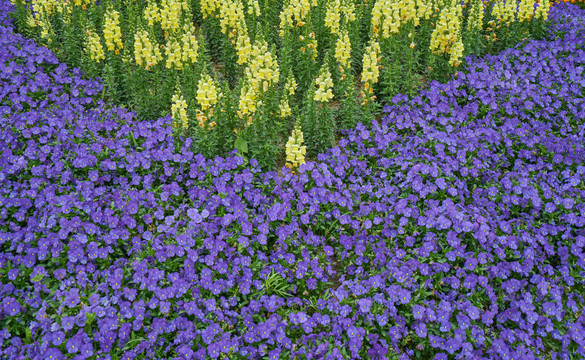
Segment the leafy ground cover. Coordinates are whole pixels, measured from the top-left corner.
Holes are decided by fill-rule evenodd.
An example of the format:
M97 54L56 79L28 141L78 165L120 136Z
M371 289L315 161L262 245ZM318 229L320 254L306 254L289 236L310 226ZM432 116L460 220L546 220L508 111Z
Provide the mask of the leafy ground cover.
M94 97L101 92L101 83L82 79L79 71L66 68L48 50L13 32L7 16L13 7L5 0L0 5L1 80L0 187L0 312L1 356L8 359L249 358L253 359L450 358L489 359L582 358L585 353L583 334L585 215L584 119L585 115L585 12L570 4L555 5L549 15L554 24L548 41L531 41L498 55L467 62L474 64L448 84L435 83L415 98L395 97L383 120L347 132L338 146L300 167L298 176L262 172L253 160L245 166L241 157L206 159L190 152L188 138L177 148L170 117L141 122L122 109L110 109Z

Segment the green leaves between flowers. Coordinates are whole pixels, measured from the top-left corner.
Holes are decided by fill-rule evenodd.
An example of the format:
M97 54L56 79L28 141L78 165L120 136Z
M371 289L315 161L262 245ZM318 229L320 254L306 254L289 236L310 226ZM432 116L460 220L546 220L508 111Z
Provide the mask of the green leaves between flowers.
M265 277L264 281L264 285L262 289L256 294L257 298L263 295L277 295L283 297L287 297L292 286L285 281L279 274L271 270L271 272Z
M234 148L235 147L241 155L242 154L248 153L248 144L246 140L241 137L239 137L235 140L234 144Z

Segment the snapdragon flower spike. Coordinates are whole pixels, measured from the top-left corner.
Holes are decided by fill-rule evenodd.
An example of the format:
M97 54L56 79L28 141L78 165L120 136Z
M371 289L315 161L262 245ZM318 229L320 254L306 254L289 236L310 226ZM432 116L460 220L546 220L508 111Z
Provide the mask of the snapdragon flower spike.
M455 80L445 84L434 83L414 99L398 95L382 120L347 131L338 146L299 167L298 174L261 173L254 159L245 166L242 157L207 159L190 151L191 139L174 139L171 117L138 122L130 112L107 106L92 97L102 91L100 82L82 79L81 72L59 63L49 51L14 33L7 15L13 6L0 1L1 72L0 240L1 302L0 314L1 356L9 358L27 357L198 358L274 358L283 357L382 358L398 354L405 359L417 352L426 358L542 358L545 350L558 358L583 353L584 188L583 101L583 12L570 5L555 5L549 14L555 25L548 41L532 41L496 56L470 61ZM22 337L22 326L30 328L30 341Z

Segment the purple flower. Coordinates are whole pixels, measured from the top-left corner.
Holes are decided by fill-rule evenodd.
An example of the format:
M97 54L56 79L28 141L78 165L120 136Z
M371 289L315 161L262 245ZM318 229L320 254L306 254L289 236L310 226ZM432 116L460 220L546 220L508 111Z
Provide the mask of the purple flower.
M473 320L477 320L480 316L480 312L478 308L474 306L469 306L467 310L467 313L469 317Z
M66 347L69 354L73 354L78 352L80 349L80 342L78 337L76 336L75 336L67 340Z
M72 316L64 316L62 320L61 325L64 330L71 330L75 324L75 318Z
M6 314L10 316L16 316L21 311L21 307L19 303L15 298L11 297L5 297L2 301L3 309Z
M416 320L420 320L424 317L425 311L425 307L418 304L415 304L412 310L413 316Z
M427 335L427 328L425 324L423 323L419 324L414 327L416 333L418 337L423 338L425 338Z

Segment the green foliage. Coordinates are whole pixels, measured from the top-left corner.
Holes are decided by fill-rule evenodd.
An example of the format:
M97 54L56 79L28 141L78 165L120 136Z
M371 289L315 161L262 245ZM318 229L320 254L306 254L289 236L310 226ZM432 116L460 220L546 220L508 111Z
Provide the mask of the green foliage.
M165 0L147 1L105 1L82 6L70 4L58 6L50 12L31 13L30 6L38 0L18 1L12 16L17 30L47 46L63 61L73 67L81 67L87 76L102 78L106 89L101 97L109 103L128 107L142 119L151 119L170 115L173 95L178 88L188 105L189 128L177 130L177 134L193 138L194 150L208 157L225 156L236 149L235 139L240 138L249 146L246 156L256 158L264 169L271 169L280 164L277 160L283 156L285 143L296 119L278 117L286 76L292 72L298 85L294 96L287 95L289 105L304 126L309 157L330 147L341 130L352 127L366 116L370 118L380 103L386 103L398 93L413 94L431 80L447 81L458 71L457 67L449 62L450 54L430 52L431 39L443 11L450 6L462 6L461 28L448 30L460 34L464 47L463 56L495 53L530 38L543 36L547 25L535 16L525 21L515 20L504 22L492 15L494 1L480 4L485 10L481 26L472 29L467 25L472 16L472 1L465 5L447 2L426 4L431 12L409 20L398 19L397 28L388 33L373 26L375 21L388 23L391 19L379 18L381 11L374 12L374 7L399 6L407 10L408 2L390 3L384 0L372 1L344 0L340 2L338 26L348 32L351 45L351 68L341 71L334 57L338 34L332 29L328 11L335 3L330 0L276 1L229 0L218 2L215 9L208 9L209 3L196 0L179 0L186 4L179 15L163 12ZM278 79L268 91L256 89L255 110L246 118L238 116L242 89L251 79L245 80L247 68L261 66L239 57L251 53L260 40L265 40L277 63ZM212 75L224 95L206 116L207 123L215 122L215 126L202 128L199 123L201 105L197 99L199 81L204 72ZM195 63L188 62L183 49L182 70L167 64L172 39L181 42L184 35L194 35L198 41L198 55ZM364 50L374 37L380 44L379 78L367 85L374 90L364 89L362 78ZM314 81L324 63L329 65L334 83L334 98L318 106L308 99L312 96ZM156 64L138 66L136 55L136 33L145 29L153 47L161 53ZM106 12L108 8L117 11L123 49L108 50L106 44ZM105 59L97 61L92 57L88 42L89 28L99 36ZM157 20L146 15L152 9L162 17ZM179 27L162 25L168 20ZM242 49L243 43L251 48ZM351 9L352 17L345 12Z

